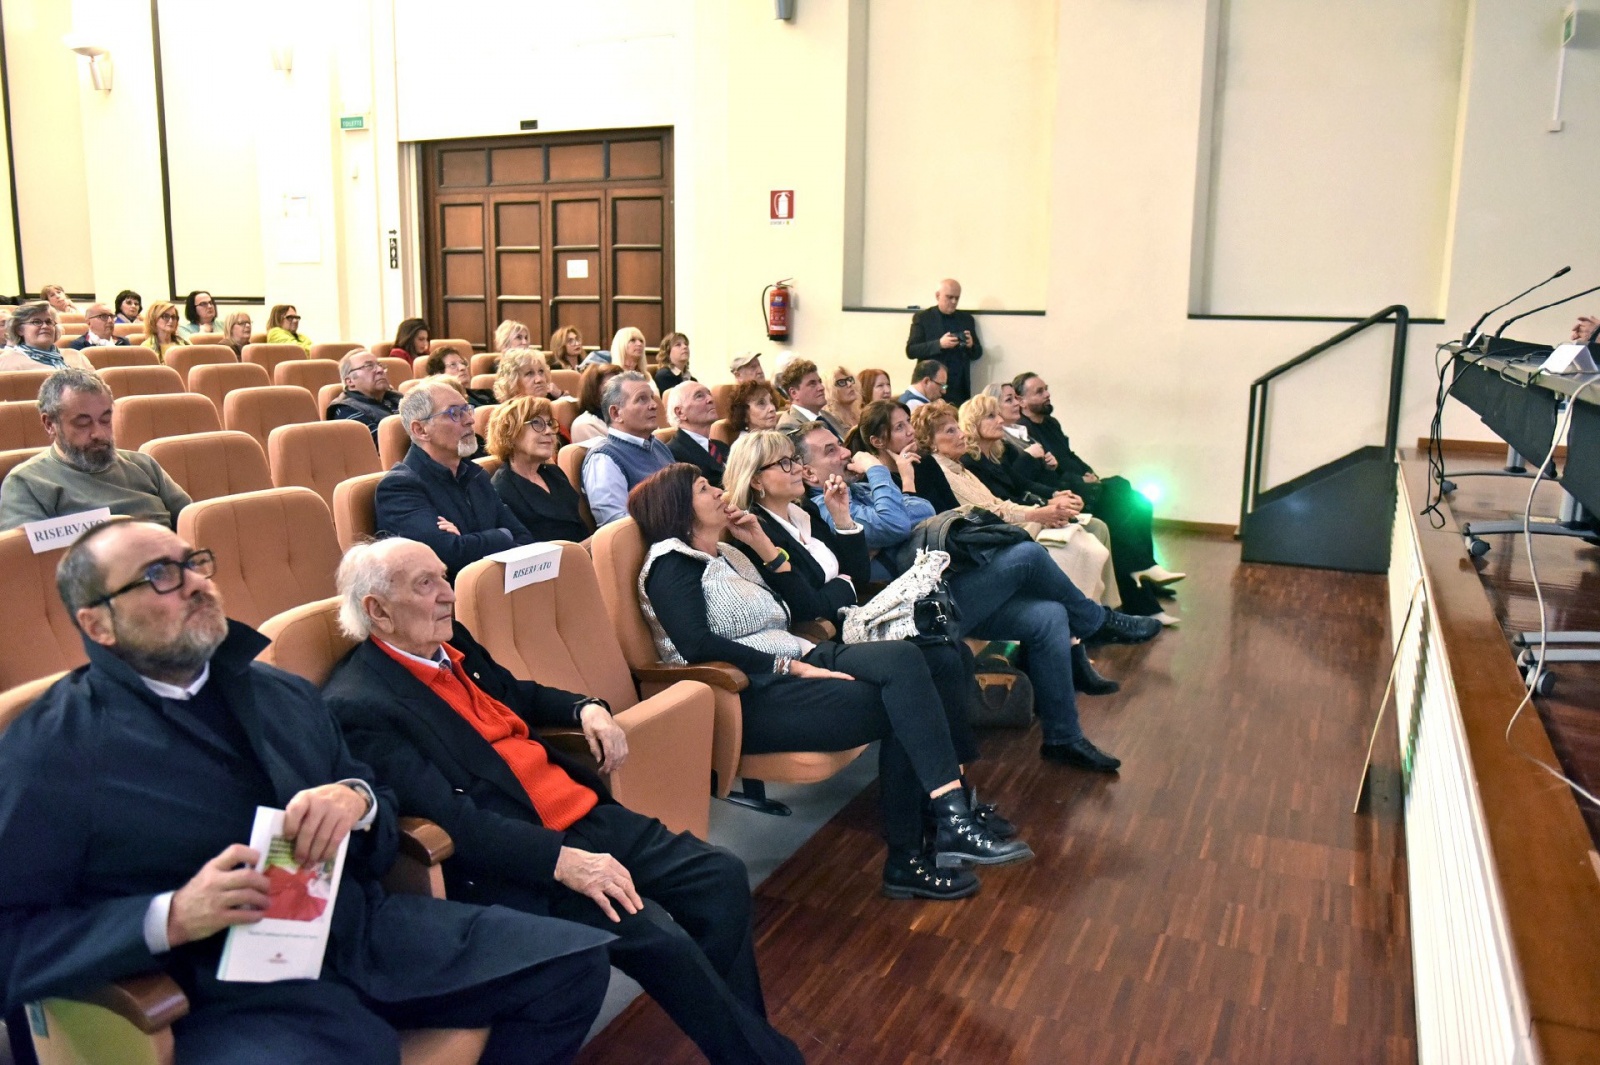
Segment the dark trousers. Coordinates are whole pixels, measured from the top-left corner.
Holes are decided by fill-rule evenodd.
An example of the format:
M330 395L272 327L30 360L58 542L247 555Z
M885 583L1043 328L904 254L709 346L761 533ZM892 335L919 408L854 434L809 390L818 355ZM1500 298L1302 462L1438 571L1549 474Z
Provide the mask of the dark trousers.
M915 854L922 846L922 809L930 791L958 778L960 759L952 737L952 725L958 717L968 745L973 741L965 719L965 703L959 696L946 702L945 691L958 691L963 669L970 684L971 673L957 654L935 656L940 673L937 683L921 650L905 640L858 644L820 643L804 660L809 664L849 674L854 680L808 679L784 676L756 676L741 697L744 729L743 750L748 753L843 750L880 740L879 786L886 839L891 850Z
M1112 476L1101 480L1083 484L1080 493L1085 501L1085 509L1106 523L1110 536L1113 566L1123 603L1123 611L1146 616L1159 612L1160 604L1154 593L1129 576L1155 565L1152 527L1153 511L1151 504L1122 476Z
M629 870L645 908L632 915L613 902L621 922L613 923L589 897L561 888L550 903L550 915L604 929L620 937L608 946L611 963L638 982L713 1063L803 1063L797 1047L768 1023L754 952L747 870L738 857L686 833L674 834L659 822L616 805L601 805L566 830L566 846L611 855Z
M399 1065L399 1028L492 1028L480 1065L540 1065L571 1062L603 1002L609 975L604 948L595 948L550 961L494 981L441 996L395 1003L375 1003L334 978L298 983L301 994L288 995L289 985L262 985L280 992L244 997L190 1015L174 1025L175 1062L184 1065Z

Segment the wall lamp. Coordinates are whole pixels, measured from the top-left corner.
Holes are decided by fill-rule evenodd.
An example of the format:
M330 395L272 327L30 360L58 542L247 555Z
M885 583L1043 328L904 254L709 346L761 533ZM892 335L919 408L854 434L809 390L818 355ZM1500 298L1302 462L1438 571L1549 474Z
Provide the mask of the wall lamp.
M71 50L88 61L88 66L93 89L110 93L113 79L111 55L109 49L101 45L93 43L76 34L69 34L63 37L63 43Z

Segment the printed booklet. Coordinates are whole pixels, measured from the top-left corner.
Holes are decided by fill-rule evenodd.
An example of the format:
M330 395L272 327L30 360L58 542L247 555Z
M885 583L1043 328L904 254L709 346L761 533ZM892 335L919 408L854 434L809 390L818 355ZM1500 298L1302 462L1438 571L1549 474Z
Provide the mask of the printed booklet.
M293 843L282 835L285 811L258 806L249 845L263 856L258 868L269 880L269 903L263 919L255 924L233 926L228 932L217 974L219 981L268 982L292 979L315 979L320 975L333 911L349 841L348 835L331 860L303 865L295 862Z

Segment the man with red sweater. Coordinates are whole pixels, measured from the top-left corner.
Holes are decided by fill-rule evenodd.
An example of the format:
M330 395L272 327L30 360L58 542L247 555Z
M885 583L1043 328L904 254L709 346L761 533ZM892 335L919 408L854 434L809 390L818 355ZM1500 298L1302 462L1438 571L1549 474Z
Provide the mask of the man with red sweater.
M519 680L497 664L453 616L454 595L443 562L421 542L395 538L353 547L339 567L340 628L362 642L336 667L322 694L355 752L397 793L402 814L431 818L451 835L456 849L443 870L451 899L506 906L603 928L620 937L609 946L611 963L640 983L713 1062L801 1062L797 1047L768 1024L754 955L747 873L737 856L617 805L598 776L540 741L529 726L580 726L602 770L616 769L627 756L626 741L603 700Z

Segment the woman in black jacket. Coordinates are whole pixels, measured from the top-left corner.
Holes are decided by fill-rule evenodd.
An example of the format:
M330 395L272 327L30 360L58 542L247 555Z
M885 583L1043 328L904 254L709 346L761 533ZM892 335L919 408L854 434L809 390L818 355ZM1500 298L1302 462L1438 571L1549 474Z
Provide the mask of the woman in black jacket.
M551 400L543 398L519 397L501 405L489 422L486 445L490 454L503 460L490 482L510 510L538 541L559 540L586 541L594 532L581 516L578 493L553 459L560 442Z

